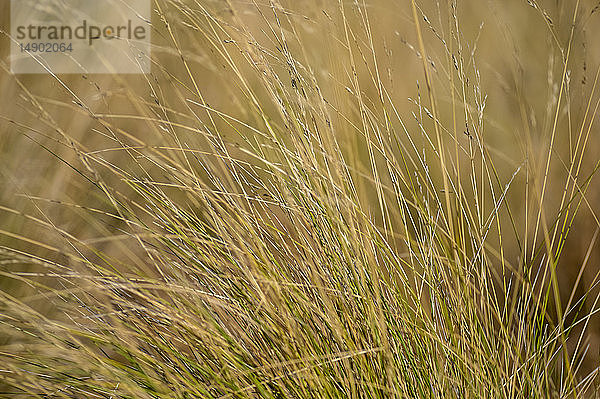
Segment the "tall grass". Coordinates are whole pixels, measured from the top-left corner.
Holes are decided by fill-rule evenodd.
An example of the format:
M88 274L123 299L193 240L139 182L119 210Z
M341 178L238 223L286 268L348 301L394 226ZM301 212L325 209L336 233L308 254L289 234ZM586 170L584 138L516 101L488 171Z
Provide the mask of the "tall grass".
M596 396L598 358L592 328L598 307L597 209L597 146L598 76L580 50L594 10L579 0L555 6L533 1L516 4L489 2L489 16L497 24L488 28L462 2L406 1L394 5L372 1L311 3L167 1L153 3L153 74L137 78L78 76L27 77L4 74L21 106L1 115L7 143L35 149L50 175L25 176L16 164L23 151L5 144L2 179L14 191L4 197L0 273L0 381L6 394L18 397L175 397L188 398L587 397ZM518 75L539 70L539 60L519 54L518 17L522 12L545 41L544 90L522 92L529 86ZM584 247L581 261L564 253L573 240ZM571 232L583 211L593 227ZM574 283L561 283L562 267L576 271ZM486 83L496 79L505 90L486 94ZM481 51L479 39L488 29L494 34ZM506 65L490 66L501 47ZM43 196L55 183L65 190ZM48 79L52 89L44 89L35 79ZM488 117L488 102L496 103Z

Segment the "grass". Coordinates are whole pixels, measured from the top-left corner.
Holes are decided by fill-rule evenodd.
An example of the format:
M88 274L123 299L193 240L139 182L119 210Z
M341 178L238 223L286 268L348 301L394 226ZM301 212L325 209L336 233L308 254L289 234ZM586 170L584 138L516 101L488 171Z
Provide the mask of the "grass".
M596 27L594 6L581 1L559 4L531 1L482 4L409 0L392 5L377 1L305 3L157 1L153 2L153 73L125 79L121 76L14 76L5 69L0 81L9 88L1 123L2 181L9 190L1 197L0 253L0 387L11 397L192 398L595 397L598 383L598 261L597 130L594 124L600 102L595 50L585 39Z

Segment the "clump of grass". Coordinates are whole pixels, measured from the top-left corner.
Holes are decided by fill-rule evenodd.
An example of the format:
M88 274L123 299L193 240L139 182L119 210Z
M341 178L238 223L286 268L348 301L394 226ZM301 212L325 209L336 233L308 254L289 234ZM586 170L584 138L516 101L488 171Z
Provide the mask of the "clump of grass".
M587 201L598 165L584 171L584 160L597 108L596 80L580 117L569 156L560 167L568 171L555 214L547 203L555 148L562 140L562 110L570 93L569 74L579 2L570 12L568 39L555 45L560 56L559 91L549 98L549 139L539 151L532 132L522 132L522 158L498 151L488 143L485 95L473 42L464 38L455 1L434 11L439 24L412 0L407 6L411 35L401 40L414 56L414 95L400 107L393 91L390 50L379 38L368 3L332 3L321 9L285 7L277 3L227 5L157 1L154 5L156 44L154 70L141 87L131 85L121 94L133 107L132 113L98 110L70 88L71 101L58 101L34 94L15 76L24 100L52 134L53 146L41 141L44 135L12 119L12 125L76 171L81 185L68 194L89 189L97 198L76 202L21 195L34 209L29 214L4 205L1 211L21 218L48 232L59 244L35 239L23 231L1 231L18 244L1 246L2 276L23 288L23 292L0 291L2 344L1 381L16 396L65 397L300 398L337 397L577 397L593 395L598 369L583 373L583 365L595 358L586 350L586 328L597 308L597 296L590 311L581 310L591 289L562 303L556 269L576 213ZM51 110L90 120L91 131L107 139L104 148L92 149L56 121ZM89 225L85 238L51 216L44 204L50 201L51 209L64 208ZM202 89L211 81L196 72L204 68L205 77L216 77L222 97L209 98ZM329 60L305 38L313 31L336 59ZM589 254L577 270L585 270L599 230L587 237Z

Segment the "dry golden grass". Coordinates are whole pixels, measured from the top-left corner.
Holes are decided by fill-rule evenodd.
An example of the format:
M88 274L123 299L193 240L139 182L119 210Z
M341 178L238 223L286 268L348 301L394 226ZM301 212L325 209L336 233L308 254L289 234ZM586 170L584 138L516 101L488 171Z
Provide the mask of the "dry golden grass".
M487 1L168 1L154 0L152 68L149 75L11 75L4 60L0 67L0 390L12 397L354 398L421 397L597 397L600 338L598 274L600 270L598 169L600 145L596 121L600 99L599 7L592 1L491 0Z

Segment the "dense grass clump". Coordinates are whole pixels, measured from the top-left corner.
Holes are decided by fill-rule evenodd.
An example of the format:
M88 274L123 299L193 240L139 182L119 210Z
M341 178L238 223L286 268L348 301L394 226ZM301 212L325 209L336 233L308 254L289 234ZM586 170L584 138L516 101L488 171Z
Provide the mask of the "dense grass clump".
M153 2L153 74L134 76L13 76L2 63L6 109L1 112L2 181L7 189L0 200L0 391L13 397L191 398L594 397L598 381L598 231L598 132L594 124L599 106L597 52L585 39L596 27L594 7L582 2L402 1L394 5L378 1L276 2L158 1Z

